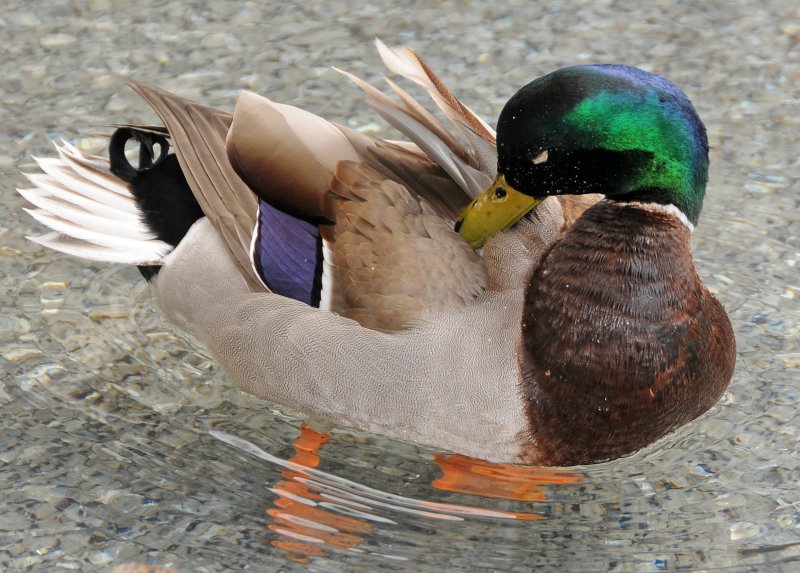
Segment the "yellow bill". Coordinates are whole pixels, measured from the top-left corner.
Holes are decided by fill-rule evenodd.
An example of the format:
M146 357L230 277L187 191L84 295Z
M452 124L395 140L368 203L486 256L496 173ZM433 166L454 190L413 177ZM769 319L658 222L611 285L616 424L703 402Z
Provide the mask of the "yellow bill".
M455 225L457 232L475 249L482 247L486 240L492 235L508 228L515 223L543 200L526 195L516 190L506 182L504 175L498 175L491 185L468 205Z

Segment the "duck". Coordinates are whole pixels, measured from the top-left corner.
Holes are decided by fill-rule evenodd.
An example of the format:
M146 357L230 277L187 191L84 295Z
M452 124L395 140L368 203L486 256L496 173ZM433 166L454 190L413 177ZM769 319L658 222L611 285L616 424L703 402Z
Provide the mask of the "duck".
M229 113L139 82L130 85L157 113L162 125L114 125L107 158L88 154L66 140L56 144L57 157L35 158L42 172L27 175L33 187L18 190L34 207L27 212L52 231L30 239L51 249L92 260L137 265L167 319L199 339L240 390L323 422L491 461L558 466L598 463L630 455L705 413L721 398L733 375L736 339L724 308L699 279L689 244L704 201L709 162L706 129L685 93L655 73L621 65L582 65L559 69L524 84L501 109L496 131L453 95L415 52L376 44L388 71L424 88L440 112L439 118L391 78L388 93L340 69L364 93L367 105L408 139L380 139L245 90Z

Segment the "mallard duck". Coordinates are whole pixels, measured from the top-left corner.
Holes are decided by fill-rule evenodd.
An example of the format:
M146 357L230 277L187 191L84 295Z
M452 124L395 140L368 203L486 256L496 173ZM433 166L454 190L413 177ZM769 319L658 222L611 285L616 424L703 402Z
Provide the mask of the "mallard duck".
M163 120L163 127L122 126L110 137L109 160L85 154L63 141L57 158L37 159L44 173L29 176L35 188L19 191L39 209L29 212L55 232L32 239L56 250L93 259L138 265L168 318L201 340L242 390L329 422L493 461L564 465L599 462L632 453L703 413L719 399L733 375L735 340L725 311L698 278L688 243L701 209L707 180L708 150L704 126L684 93L661 76L621 65L589 65L561 69L527 83L503 107L496 133L450 93L415 53L377 45L388 69L425 87L457 131L455 135L397 84L388 82L400 102L350 74L371 107L411 139L407 142L377 140L299 109L244 91L231 115L140 83L131 84ZM124 150L131 139L139 143L138 165L133 166Z

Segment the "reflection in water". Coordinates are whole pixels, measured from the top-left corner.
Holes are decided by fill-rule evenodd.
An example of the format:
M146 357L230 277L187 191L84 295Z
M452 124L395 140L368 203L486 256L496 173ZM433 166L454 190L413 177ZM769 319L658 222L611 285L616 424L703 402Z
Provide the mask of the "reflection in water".
M295 470L286 469L281 473L283 480L270 490L278 496L275 502L275 508L266 511L275 521L269 525L269 529L287 538L273 540L272 545L286 551L293 560L303 563L308 563L308 557L321 557L327 554L321 545L346 550L356 550L355 546L365 540L363 536L372 529L372 525L355 517L337 514L324 506L327 501L322 495L314 492L312 486L299 480L304 474ZM317 432L303 423L300 436L295 440L294 447L297 453L288 461L309 468L316 468L320 461L317 450L331 439L329 435Z
M441 490L528 502L540 502L546 499L542 486L549 485L575 484L581 482L582 476L574 471L507 464L497 464L457 454L453 455L435 454L435 460L444 475L431 484ZM528 519L540 517L532 514L517 514L517 519Z
M542 519L538 514L487 509L479 507L421 500L380 491L317 469L320 461L317 451L331 439L327 434L319 433L304 424L294 444L296 455L287 461L277 457L234 435L216 431L209 432L217 439L275 465L285 468L281 473L283 479L269 490L278 495L274 507L266 511L275 520L267 527L283 537L272 541L272 545L285 551L296 561L307 564L309 557L326 557L328 549L379 555L364 548L367 536L376 524L396 525L395 521L384 514L394 512L410 514L436 520L461 521L468 517L520 520ZM437 455L435 459L444 474L431 485L446 491L528 502L545 500L543 485L575 484L581 481L581 475L571 471L516 466L509 464L495 464L459 455ZM405 560L403 556L379 554L388 559Z

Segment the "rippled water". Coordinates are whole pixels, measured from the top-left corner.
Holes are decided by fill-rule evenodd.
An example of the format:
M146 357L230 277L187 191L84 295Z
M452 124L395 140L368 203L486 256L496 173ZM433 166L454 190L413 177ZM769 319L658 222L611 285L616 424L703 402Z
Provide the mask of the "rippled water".
M0 300L0 571L110 571L121 563L142 562L189 571L357 570L640 571L680 570L797 571L800 567L800 502L798 442L800 192L800 14L794 2L656 3L640 13L633 3L513 4L491 8L456 2L400 9L375 3L360 9L334 2L314 8L288 3L175 2L110 9L106 2L12 2L0 14L1 73ZM371 132L388 133L359 103L359 94L326 69L332 63L374 80L379 65L369 40L377 34L391 44L411 43L482 116L495 118L505 98L531 77L570 63L621 61L662 72L687 89L707 124L713 150L709 198L693 242L699 272L728 308L737 336L739 361L731 388L712 412L635 456L605 464L554 471L491 466L380 438L329 429L330 437L302 428L303 419L237 392L199 345L164 322L135 269L82 262L48 252L21 237L39 231L12 190L23 182L17 171L32 169L30 154L50 154L48 139L67 136L93 152L102 144L82 131L91 125L153 118L121 84L134 76L230 110L237 90L251 88Z

